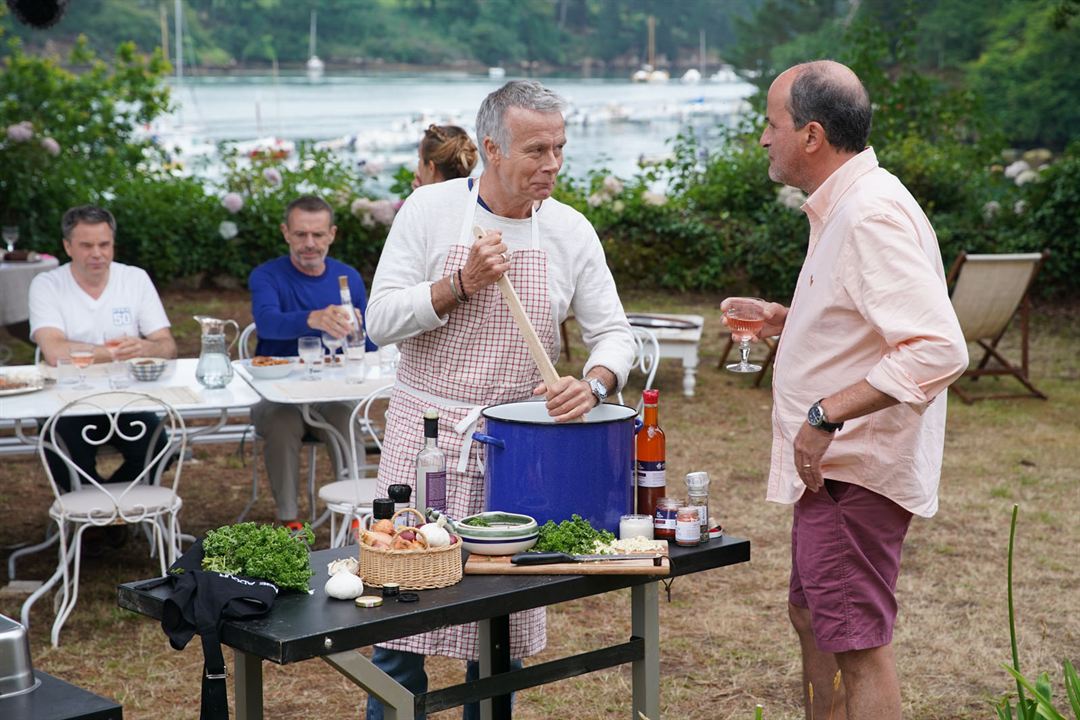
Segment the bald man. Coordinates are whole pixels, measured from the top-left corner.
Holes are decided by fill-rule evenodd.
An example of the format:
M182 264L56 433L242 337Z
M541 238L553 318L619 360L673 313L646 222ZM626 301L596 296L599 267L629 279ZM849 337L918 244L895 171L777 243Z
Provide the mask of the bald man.
M809 246L790 308L768 302L762 337L780 336L773 381L773 448L767 500L793 505L789 616L801 643L806 717L827 717L834 702L840 718L889 720L901 717L900 691L891 641L897 610L895 594L903 542L913 514L929 518L937 511L948 386L968 367L966 344L950 302L936 235L924 213L900 181L879 166L873 149L867 146L872 116L869 96L857 76L840 63L821 61L794 66L775 79L768 92L766 125L759 143L768 151L770 179L802 189L809 197L802 208L810 222ZM838 697L832 689L837 669L843 673ZM814 685L813 708L806 689Z

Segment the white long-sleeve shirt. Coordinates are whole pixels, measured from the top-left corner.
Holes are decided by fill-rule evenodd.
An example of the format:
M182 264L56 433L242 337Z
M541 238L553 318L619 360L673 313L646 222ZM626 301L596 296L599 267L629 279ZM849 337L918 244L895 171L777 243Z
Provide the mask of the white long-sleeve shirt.
M471 211L470 193L466 178L420 187L403 204L395 219L378 264L368 304L367 329L372 340L379 345L395 343L445 325L448 316L439 316L432 305L430 285L445 276L445 262L451 245L459 244L465 211ZM615 373L620 388L624 385L634 354L634 339L596 232L582 214L554 199L546 199L536 212L541 249L547 254L547 282L553 322L558 326L572 309L590 353L582 373L598 365ZM510 252L531 247L531 219L510 219L497 216L477 205L473 223L487 230L499 230Z

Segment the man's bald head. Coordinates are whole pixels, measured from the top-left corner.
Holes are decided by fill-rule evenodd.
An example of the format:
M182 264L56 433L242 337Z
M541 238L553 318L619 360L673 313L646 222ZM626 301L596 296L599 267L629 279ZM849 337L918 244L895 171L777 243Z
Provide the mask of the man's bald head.
M823 127L829 144L840 151L859 153L866 147L871 128L872 112L868 93L855 73L843 64L828 60L820 60L794 66L780 76L791 83L787 108L797 129L815 120Z

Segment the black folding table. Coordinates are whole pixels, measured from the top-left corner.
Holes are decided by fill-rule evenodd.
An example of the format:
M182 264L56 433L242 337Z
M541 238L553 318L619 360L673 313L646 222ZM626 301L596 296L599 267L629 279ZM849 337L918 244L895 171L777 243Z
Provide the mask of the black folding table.
M659 606L657 577L637 575L466 575L461 582L446 588L419 592L419 603L386 602L378 608L360 609L351 602L329 599L322 590L329 561L356 553L355 546L312 552L314 594L282 593L269 614L252 620L224 622L220 640L235 650L236 716L242 720L263 718L261 660L284 664L320 657L384 703L387 719L402 720L480 700L483 718L509 718L511 692L626 663L632 663L632 717L637 719L639 710L652 720L659 719ZM514 670L510 669L509 614L625 588L631 588L631 637L623 643ZM479 622L480 679L414 696L355 650L359 648L439 628L474 621ZM725 536L694 548L671 547L671 577L692 574L750 560L750 541ZM149 580L119 585L119 606L159 620L167 587L144 589Z

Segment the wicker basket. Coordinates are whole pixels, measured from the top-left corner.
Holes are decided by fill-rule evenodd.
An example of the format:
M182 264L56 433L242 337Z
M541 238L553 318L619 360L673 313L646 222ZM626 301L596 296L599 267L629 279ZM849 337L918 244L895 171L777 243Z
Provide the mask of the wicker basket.
M462 544L459 538L457 543L445 547L422 550L402 550L376 549L359 542L360 576L366 586L381 587L388 582L397 582L401 589L410 590L434 589L452 585L462 580ZM394 514L394 519L405 513L411 513L424 522L424 516L414 508L406 508Z

